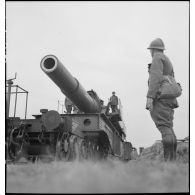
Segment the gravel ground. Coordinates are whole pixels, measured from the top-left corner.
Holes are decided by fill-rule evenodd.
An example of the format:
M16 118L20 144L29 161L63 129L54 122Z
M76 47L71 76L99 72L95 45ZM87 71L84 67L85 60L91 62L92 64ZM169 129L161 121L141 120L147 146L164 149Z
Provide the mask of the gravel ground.
M62 162L42 163L22 165L7 165L7 172L6 191L10 193L64 193L130 193L171 192L189 192L189 164L180 162L174 163L168 163L157 160L145 160L133 160L125 163L115 160L109 160L105 162L68 162L64 163Z

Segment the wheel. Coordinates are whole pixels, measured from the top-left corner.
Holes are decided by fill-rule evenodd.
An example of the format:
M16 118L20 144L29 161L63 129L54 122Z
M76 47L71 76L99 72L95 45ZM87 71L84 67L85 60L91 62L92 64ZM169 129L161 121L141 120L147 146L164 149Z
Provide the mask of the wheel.
M23 139L17 140L17 136L19 132L19 129L13 129L10 133L8 144L8 154L10 159L16 161L20 159L23 155Z
M93 152L94 156L94 160L100 160L99 148L98 144L94 144Z
M56 145L56 160L61 160L65 161L69 160L70 156L70 148L69 135L66 133L64 133L60 136L59 134L58 139Z
M74 161L75 160L79 160L80 153L78 139L77 137L73 135L73 136L70 137L70 160Z
M78 137L74 135L72 137L71 135L70 142L70 152L71 150L70 154L71 158L69 158L73 161L74 160L78 160L80 161L89 159L90 156L89 151L89 142L85 139Z
M107 159L110 149L108 146L99 146L98 151L99 155L99 159L102 160L103 160Z
M89 158L88 143L84 138L82 141L81 139L80 146L80 157L83 159L88 159Z

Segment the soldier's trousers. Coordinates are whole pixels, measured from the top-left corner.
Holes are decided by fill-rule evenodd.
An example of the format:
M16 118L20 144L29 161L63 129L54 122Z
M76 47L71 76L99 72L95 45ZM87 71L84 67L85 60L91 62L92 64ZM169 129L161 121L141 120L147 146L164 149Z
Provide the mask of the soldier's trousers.
M156 98L153 102L153 109L150 113L153 120L156 126L160 132L162 136L162 140L164 152L164 157L165 161L170 160L175 160L176 158L177 140L174 132L173 129L174 105L174 100L172 99L162 99L156 100Z
M117 108L117 105L111 105L112 113L116 112Z

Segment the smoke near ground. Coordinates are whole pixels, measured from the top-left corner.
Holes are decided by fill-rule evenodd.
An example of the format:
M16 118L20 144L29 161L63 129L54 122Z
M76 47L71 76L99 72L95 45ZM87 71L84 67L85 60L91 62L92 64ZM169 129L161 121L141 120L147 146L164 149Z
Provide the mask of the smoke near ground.
M7 165L7 184L6 186L7 192L24 193L127 193L174 192L189 192L189 142L179 142L177 146L177 162L163 162L163 148L161 142L156 142L150 147L144 149L141 155L136 157L136 160L132 160L128 162L124 162L117 160L111 160L95 162L91 161L60 162L27 164L21 165L13 164Z
M42 163L22 165L7 165L7 192L24 193L129 193L138 192L142 193L151 192L189 192L189 183L188 179L189 172L188 163L167 163L156 160L150 161L152 160L137 161L135 160L125 163L115 160L110 160L103 162L68 162L64 163L62 162Z

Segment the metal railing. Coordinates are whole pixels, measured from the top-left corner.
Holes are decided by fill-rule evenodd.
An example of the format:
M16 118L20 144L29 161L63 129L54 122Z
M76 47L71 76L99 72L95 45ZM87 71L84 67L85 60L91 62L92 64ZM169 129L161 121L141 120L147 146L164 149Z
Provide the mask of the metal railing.
M16 74L15 73L15 78L7 80L6 91L6 118L10 117L9 116L10 105L11 97L12 94L15 94L15 98L14 111L14 119L16 116L16 112L17 104L18 94L26 93L24 94L26 94L25 109L25 118L26 120L27 112L28 96L28 91L27 91L18 85L13 85L13 80L17 79L16 78ZM15 91L11 90L14 88L15 88Z

